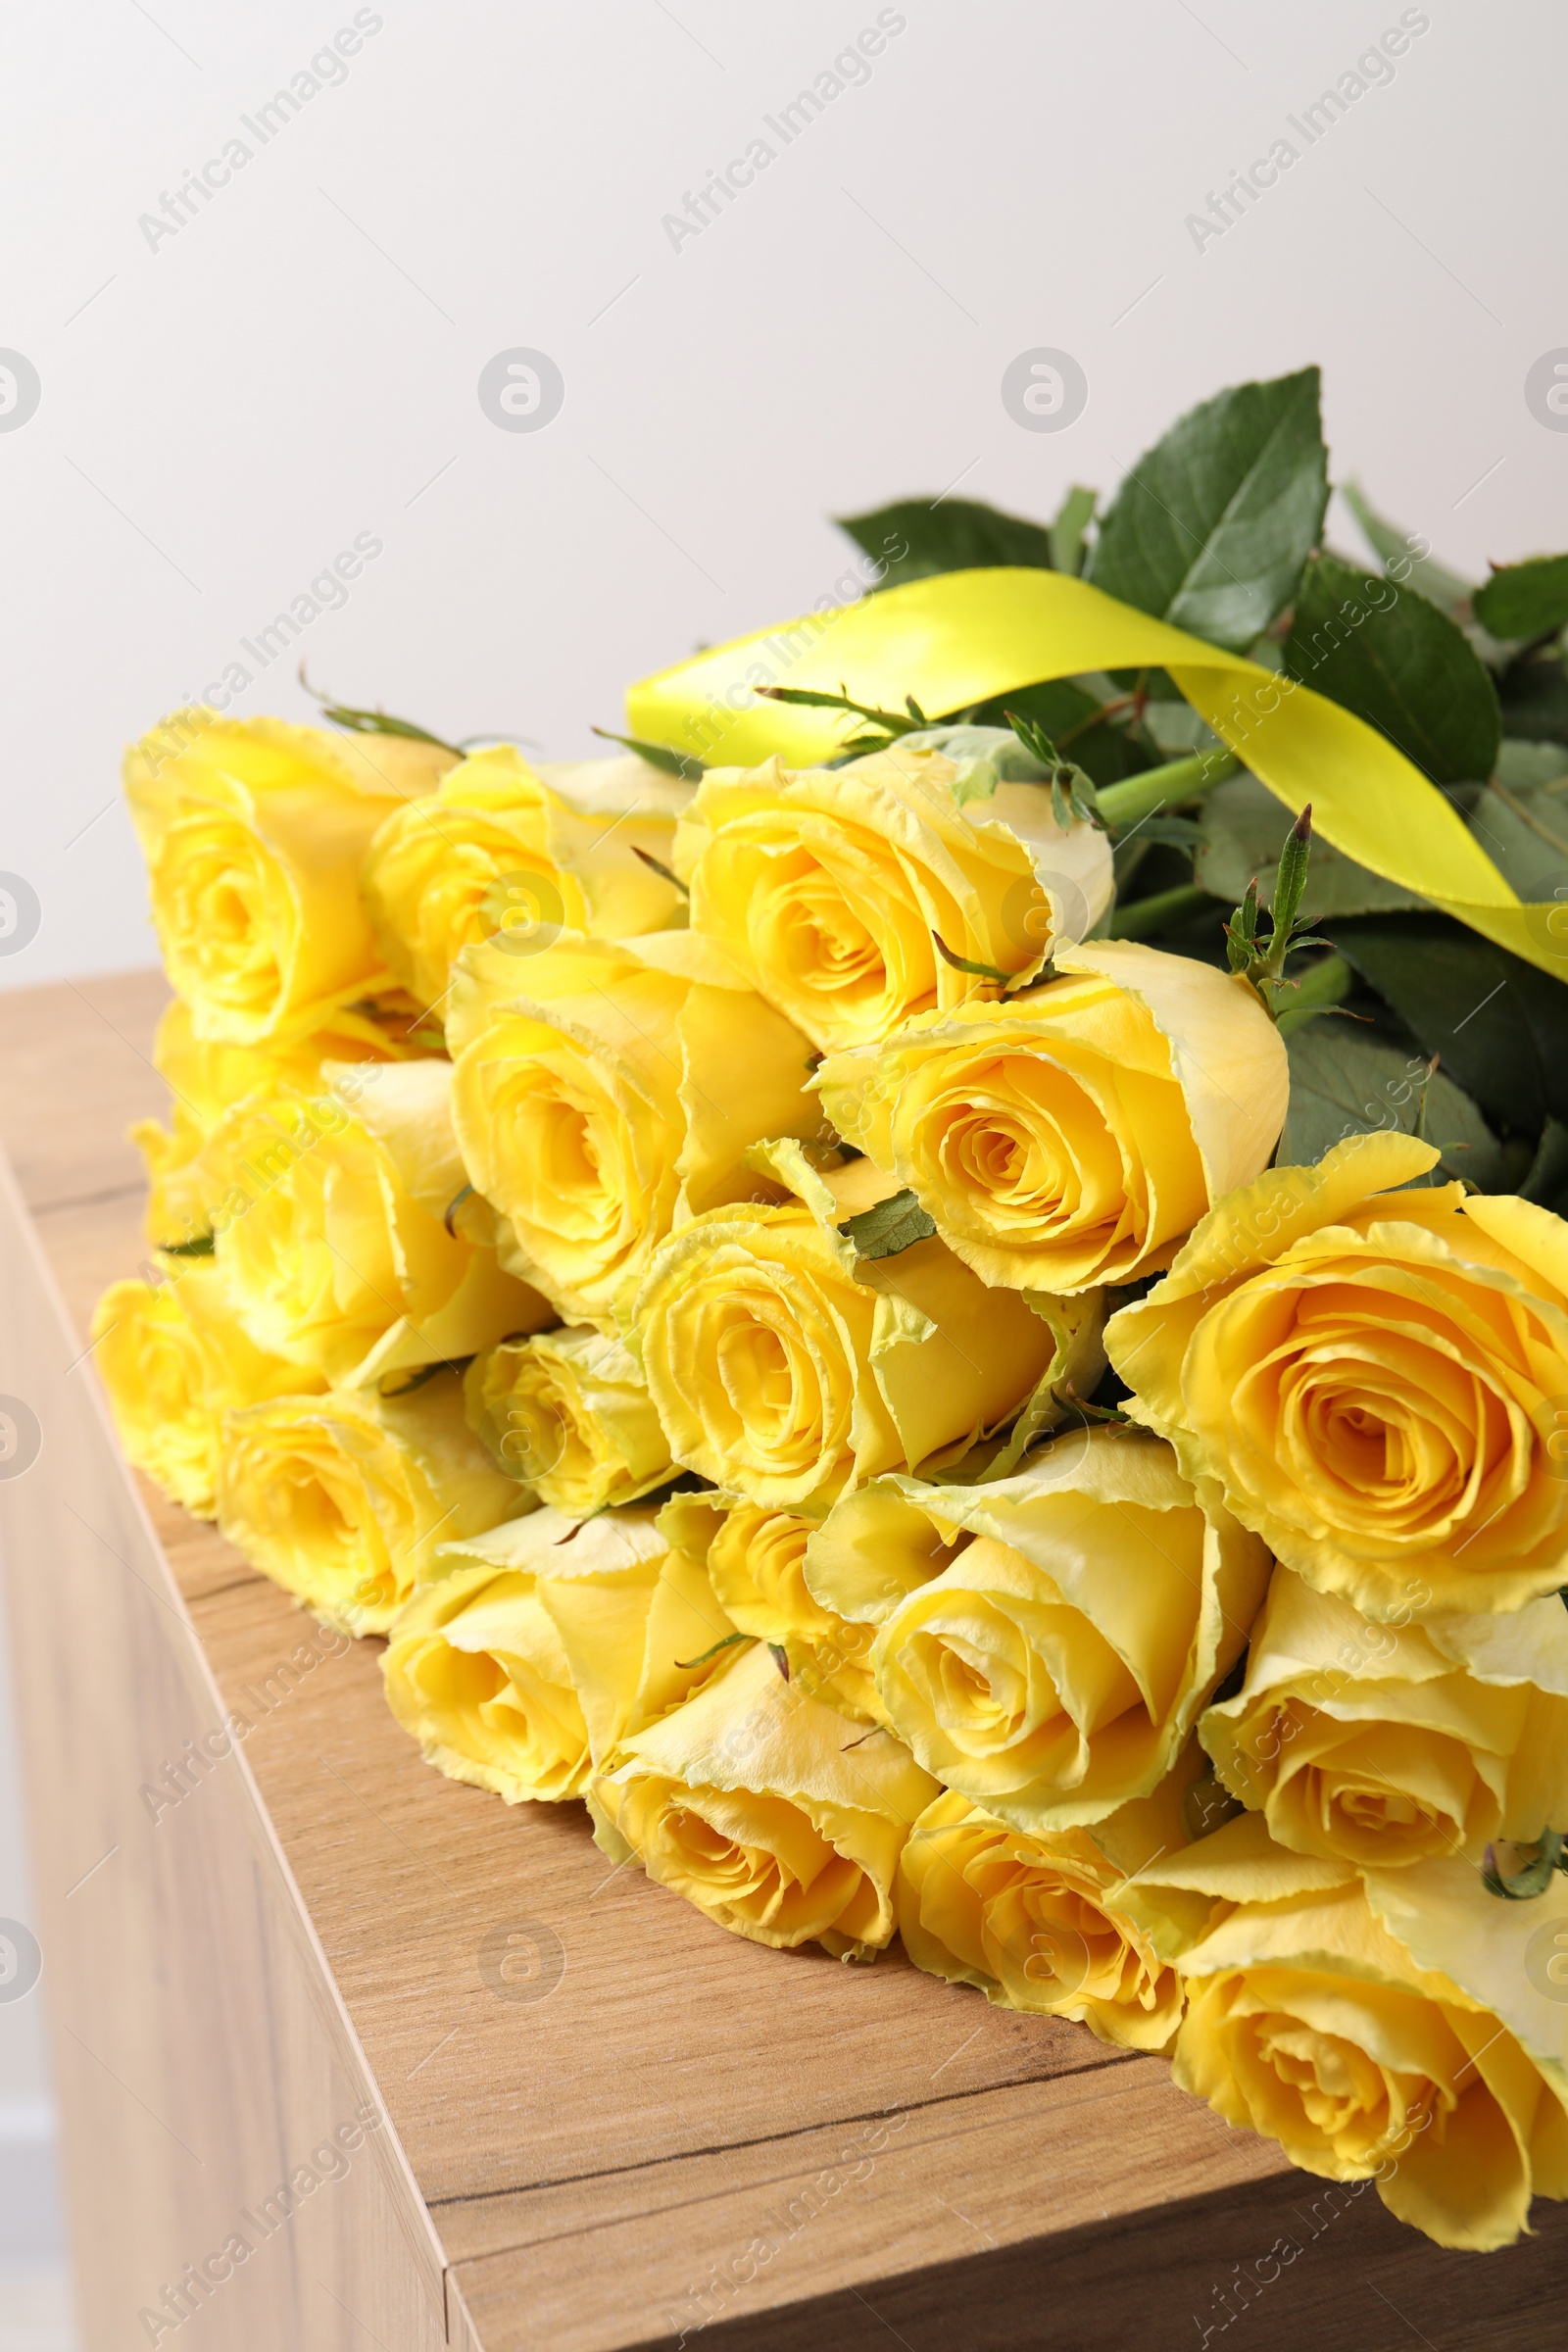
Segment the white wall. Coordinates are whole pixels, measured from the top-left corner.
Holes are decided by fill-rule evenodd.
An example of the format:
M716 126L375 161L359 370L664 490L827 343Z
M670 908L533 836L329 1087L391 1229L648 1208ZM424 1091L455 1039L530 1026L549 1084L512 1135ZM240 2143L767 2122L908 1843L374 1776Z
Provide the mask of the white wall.
M1310 150L1288 123L1402 15L1397 0L1079 2L903 0L884 54L787 148L763 124L879 15L875 0L797 0L786 10L706 0L576 0L572 7L378 0L379 31L264 148L241 124L355 17L352 0L284 0L253 12L200 0L87 0L77 9L11 12L3 79L8 277L0 339L38 369L37 414L0 438L0 629L9 656L0 862L37 890L42 927L0 970L12 986L152 959L133 841L115 798L120 744L224 667L360 532L384 550L301 640L317 681L454 733L511 729L559 757L594 750L588 723L618 724L624 682L692 649L796 612L833 584L846 555L825 514L944 486L1043 514L1072 478L1108 486L1180 409L1228 381L1322 360L1335 463L1463 564L1568 543L1568 442L1526 410L1526 368L1568 334L1562 306L1560 114L1568 22L1547 0L1430 0L1430 29ZM1005 364L1039 344L1074 353L1090 379L1088 411L1064 433L1023 432L999 397ZM476 397L484 363L514 346L543 349L563 371L565 405L543 431L499 431ZM1303 152L1249 216L1199 251L1185 217L1282 135ZM675 249L661 218L760 134L780 152L727 213ZM254 154L186 226L150 244L137 220L239 133ZM237 710L307 713L286 656L236 698Z

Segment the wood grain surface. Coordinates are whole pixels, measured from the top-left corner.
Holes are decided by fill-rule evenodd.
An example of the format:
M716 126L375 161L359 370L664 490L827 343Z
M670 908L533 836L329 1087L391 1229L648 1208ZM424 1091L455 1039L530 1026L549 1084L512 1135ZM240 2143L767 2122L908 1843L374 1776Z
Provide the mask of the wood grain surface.
M1568 2212L1538 2201L1536 2237L1500 2257L1446 2256L1390 2221L1374 2197L1332 2190L1173 2089L1163 2064L1108 2049L1081 2029L1016 2017L918 1974L896 1952L865 1968L752 1947L597 1850L580 1807L508 1806L431 1773L381 1701L378 1642L339 1650L216 1534L169 1506L117 1460L82 1337L97 1291L142 1259L140 1167L122 1130L165 1101L147 1054L164 983L145 972L6 997L0 1026L0 1129L62 1299L47 1295L19 1212L8 1228L0 1390L37 1399L45 1450L26 1477L0 1484L46 1969L91 2352L149 2340L136 2311L361 2100L387 2122L177 2332L240 2348L611 2352L637 2345L1172 2347L1251 2337L1277 2347L1558 2343ZM154 1823L139 1789L229 1713L252 1727L226 1757ZM535 1974L509 1983L493 1957L508 1944L541 1955Z

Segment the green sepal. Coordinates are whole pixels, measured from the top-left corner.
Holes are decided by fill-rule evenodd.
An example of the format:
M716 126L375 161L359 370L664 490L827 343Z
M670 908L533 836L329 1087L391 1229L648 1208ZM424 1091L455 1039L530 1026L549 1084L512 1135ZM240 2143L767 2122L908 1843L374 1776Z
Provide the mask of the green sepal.
M935 1235L937 1228L911 1189L906 1188L840 1223L837 1230L854 1245L858 1259L873 1260L891 1257Z
M690 899L689 886L682 882L672 869L640 846L632 844L633 853L645 865L658 874L679 892L682 897Z
M904 735L928 728L932 723L911 694L905 697L906 715L862 704L851 698L843 687L837 695L813 690L769 686L756 689L760 697L793 706L845 710L883 730L880 735L865 734L851 738L845 749L857 752L881 751Z
M682 752L672 747L653 743L595 726L590 730L602 739L617 742L655 768L685 781L700 781L705 772L705 762L695 755Z
M379 710L364 710L337 704L311 685L302 660L298 675L301 685L318 706L322 717L346 731L426 743L462 758L461 750L414 722L399 718Z
M1522 1870L1514 1874L1504 1874L1497 1869L1492 1844L1487 1846L1481 1876L1487 1890L1494 1895L1508 1900L1532 1900L1545 1892L1554 1874L1560 1870L1568 1876L1567 1834L1547 1829L1544 1833L1534 1857Z
M1191 1783L1183 1794L1180 1810L1182 1826L1190 1842L1196 1842L1212 1834L1244 1811L1246 1807L1221 1784L1210 1765L1207 1772Z
M1306 882L1310 858L1310 808L1304 810L1288 836L1278 862L1272 910L1272 933L1276 941L1288 938L1294 927Z
M1517 564L1494 567L1488 581L1475 592L1471 605L1477 618L1494 637L1505 641L1528 640L1554 633L1568 621L1568 555L1530 559Z
M992 980L1005 986L1017 977L988 963L961 957L950 949L938 933L933 930L932 937L940 955L951 967L976 977Z
M1020 743L1045 769L1052 795L1054 818L1059 830L1066 832L1075 818L1106 830L1096 786L1081 767L1062 757L1038 720L1009 709L1003 713Z
M1075 576L1082 571L1085 556L1085 535L1095 515L1099 498L1098 491L1075 484L1069 489L1049 528L1051 559L1055 569Z
M735 1632L721 1639L697 1657L689 1661L674 1661L678 1671L688 1671L707 1662L730 1646L749 1642L754 1638L739 1632Z

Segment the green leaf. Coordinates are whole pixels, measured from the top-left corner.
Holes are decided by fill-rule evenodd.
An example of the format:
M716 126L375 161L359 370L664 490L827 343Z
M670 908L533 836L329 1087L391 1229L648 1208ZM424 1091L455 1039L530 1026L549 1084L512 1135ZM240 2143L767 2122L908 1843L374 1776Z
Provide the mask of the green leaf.
M859 1258L870 1260L890 1257L934 1235L937 1227L919 1203L913 1191L906 1188L841 1223L837 1230L853 1243Z
M1558 888L1568 884L1568 753L1558 746L1503 742L1492 785L1471 799L1465 822L1510 884L1527 903L1549 902ZM1274 869L1292 820L1284 805L1252 778L1243 774L1214 789L1201 811L1196 878L1214 895L1234 901L1256 874L1265 900L1272 894ZM1424 909L1429 903L1347 858L1314 835L1311 869L1301 903L1302 919L1319 922L1364 913ZM1113 793L1103 808L1113 828L1118 822Z
M834 518L873 562L886 567L879 586L890 586L959 569L1000 565L1054 569L1051 532L1037 523L1009 515L983 503L944 498L938 504L918 497L864 514Z
M1506 1134L1538 1137L1548 1114L1568 1124L1568 987L1454 920L1433 912L1396 917L1343 920L1336 924L1335 945L1367 983L1392 1006L1428 1054L1439 1054L1443 1067L1472 1097L1494 1127Z
M1568 1126L1548 1115L1528 1172L1518 1187L1521 1197L1561 1213L1564 1196L1568 1194Z
M1293 975L1293 984L1281 993L1275 1008L1279 1032L1285 1039L1320 1013L1335 1010L1349 992L1354 978L1347 960L1332 951L1305 971Z
M1293 599L1306 559L1318 539L1327 499L1327 459L1319 423L1319 371L1313 367L1294 375L1231 389L1191 411L1133 467L1102 523L1089 575L1104 591L1218 645L1242 651L1267 627Z
M1222 739L1209 728L1197 711L1184 703L1173 704L1161 701L1150 703L1144 714L1144 730L1167 759L1221 746Z
M1533 559L1516 564L1493 568L1491 578L1474 594L1473 607L1477 618L1496 639L1525 640L1558 630L1568 621L1568 555Z
M1551 648L1515 661L1497 682L1504 736L1538 742L1551 741L1568 747L1568 677L1560 652Z
M1559 797L1568 789L1568 755L1563 746L1548 740L1535 742L1509 737L1501 744L1494 772L1497 779L1513 790L1526 793L1552 788Z
M1459 626L1424 597L1402 594L1382 575L1367 575L1332 557L1322 557L1306 572L1284 650L1289 674L1362 717L1390 738L1436 783L1448 784L1487 778L1496 758L1500 732L1499 707L1491 677Z
M1264 896L1272 897L1275 865L1293 823L1289 809L1250 775L1240 774L1212 789L1199 813L1202 837L1196 864L1196 880L1215 896L1235 903L1254 875ZM1376 875L1316 838L1299 912L1314 923L1348 913L1421 907L1424 901Z
M1466 1177L1483 1191L1500 1189L1507 1177L1502 1151L1472 1101L1439 1069L1428 1079L1426 1058L1345 1021L1298 1028L1287 1040L1290 1068L1290 1107L1278 1156L1281 1165L1309 1165L1346 1135L1379 1130L1414 1133L1422 1131L1422 1097L1426 1097L1424 1134L1442 1152L1441 1172L1445 1178Z
M681 752L671 747L626 736L595 725L591 731L602 739L617 742L656 769L694 783L700 781L705 771L705 763L697 756Z
M1201 845L1204 837L1201 825L1197 819L1156 814L1144 819L1135 828L1137 842L1176 847L1196 852Z
M1486 791L1476 797L1467 820L1473 833L1522 899L1529 903L1549 902L1568 879L1568 755L1561 746L1507 740L1500 746L1495 771Z
M1099 492L1075 484L1068 491L1050 527L1050 546L1053 568L1071 574L1082 571L1085 558L1085 535L1095 514Z
M215 1235L209 1232L182 1242L159 1243L156 1247L161 1255L185 1258L209 1257L215 1254Z
M1407 534L1372 510L1356 481L1338 486L1368 543L1381 559L1392 579L1407 585L1449 613L1469 602L1474 592L1473 585L1446 568L1429 556L1416 557L1413 550L1423 534Z

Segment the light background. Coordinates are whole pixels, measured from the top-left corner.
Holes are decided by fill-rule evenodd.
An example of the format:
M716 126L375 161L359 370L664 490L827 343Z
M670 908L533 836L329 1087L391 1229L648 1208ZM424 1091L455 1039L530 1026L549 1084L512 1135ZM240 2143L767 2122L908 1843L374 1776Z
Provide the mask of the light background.
M0 167L9 235L0 345L25 354L42 381L37 414L0 438L0 622L8 683L0 770L0 869L24 875L42 903L37 937L0 959L0 987L151 962L139 862L116 791L121 745L213 678L361 532L384 550L300 639L317 683L454 735L507 730L561 758L594 751L590 722L617 725L628 679L849 588L850 550L825 517L908 494L954 491L1045 518L1073 480L1109 489L1180 411L1227 383L1321 362L1334 466L1462 568L1568 544L1568 435L1543 429L1523 399L1529 365L1568 339L1561 149L1568 18L1544 0L1402 9L1392 0L1245 1L904 0L883 55L787 147L765 124L879 17L875 1L577 0L573 6L382 3L359 56L265 146L241 126L356 15L330 0L243 11L199 0L89 0L74 10L12 11L0 49ZM0 2010L0 2352L66 2343L68 2323L47 2279L5 2271L6 2250L48 2252L16 2198L47 2181L39 2005ZM1089 407L1065 432L1020 430L999 393L1007 362L1039 345L1067 349L1088 372ZM518 345L548 352L564 376L564 406L543 431L499 431L476 397L485 362ZM1400 19L1427 21L1394 70L1310 147L1289 124ZM1282 135L1303 152L1242 221L1198 247L1186 218ZM720 218L675 246L662 218L760 134L780 152ZM138 220L239 132L253 158L179 232L150 245ZM0 1697L0 1913L27 1916L3 1701ZM273 662L232 707L307 717L292 654Z
M1321 361L1333 461L1450 560L1472 566L1568 541L1568 438L1537 423L1522 397L1530 362L1567 339L1559 147L1568 20L1542 0L1403 10L1430 27L1311 149L1288 124L1402 16L1389 0L1325 0L1309 12L1252 0L1127 0L1108 6L906 0L882 56L787 147L764 124L878 17L871 0L806 0L763 11L721 0L578 0L576 7L380 4L360 55L263 148L241 125L355 15L332 0L240 12L196 0L96 0L12 17L0 140L13 232L0 343L25 353L42 379L38 413L0 440L3 636L10 658L0 865L26 877L43 905L37 938L0 960L3 985L151 961L138 858L115 791L122 743L214 677L362 531L385 550L233 707L307 716L293 656L344 700L382 703L449 735L510 730L559 758L595 750L589 723L619 724L624 683L692 650L802 610L843 578L850 551L825 516L946 487L1043 516L1072 479L1109 488L1179 411L1226 383ZM1088 411L1065 432L1022 431L999 397L1007 361L1039 345L1069 350L1089 374ZM499 431L475 392L483 364L516 345L548 352L564 375L564 407L543 431ZM1303 152L1244 219L1198 250L1186 217L1282 135ZM760 133L780 152L727 212L675 248L662 219ZM254 156L179 232L150 245L137 220L239 131Z

